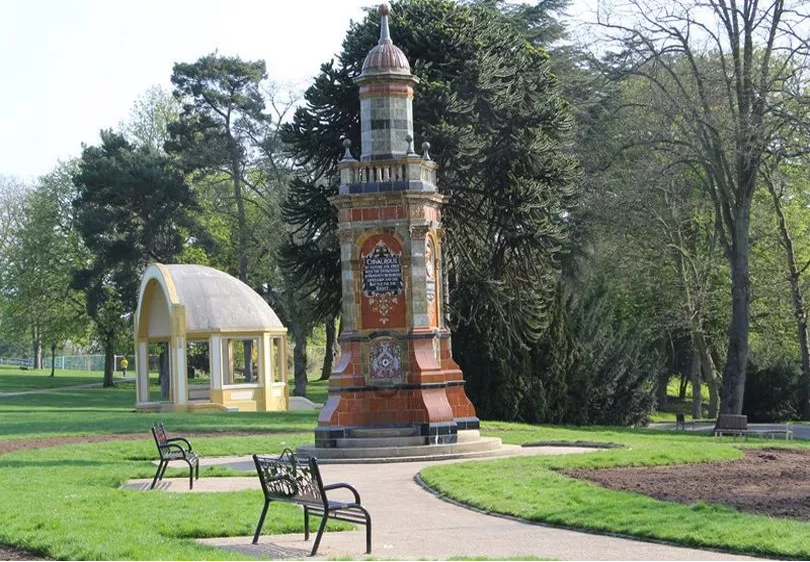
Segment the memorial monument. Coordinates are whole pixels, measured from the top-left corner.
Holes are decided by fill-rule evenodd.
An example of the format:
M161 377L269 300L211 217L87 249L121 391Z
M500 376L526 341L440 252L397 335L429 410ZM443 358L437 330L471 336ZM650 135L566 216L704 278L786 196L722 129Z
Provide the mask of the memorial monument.
M465 393L463 375L451 354L451 337L443 316L448 292L444 281L441 210L446 197L436 191L437 164L431 160L428 142L422 143L422 155L414 151L412 99L418 79L411 74L408 59L390 38L388 24L389 4L380 5L380 41L368 54L358 77L361 129L360 160L354 159L350 140L344 140L345 154L339 163L340 177L339 194L329 200L337 210L342 268L342 307L343 331L339 339L342 353L330 377L329 395L315 431L315 446L301 449L320 458L346 458L425 455L438 448L444 452L498 449L500 440L479 438L476 411Z

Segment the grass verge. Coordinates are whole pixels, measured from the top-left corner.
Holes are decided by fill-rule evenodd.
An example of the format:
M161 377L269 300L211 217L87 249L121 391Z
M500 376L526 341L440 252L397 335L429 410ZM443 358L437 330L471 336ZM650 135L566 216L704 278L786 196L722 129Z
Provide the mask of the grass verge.
M661 501L639 494L613 491L559 474L559 469L656 465L730 460L741 457L741 450L730 443L693 435L670 435L628 430L622 431L598 429L534 428L516 424L493 423L486 425L490 433L512 443L547 440L606 441L622 444L626 448L602 450L593 454L549 457L518 457L482 462L435 466L421 472L422 480L437 492L454 500L489 512L509 515L535 522L665 541L692 547L712 548L758 555L810 559L810 523L746 514L724 506L700 502L690 505Z

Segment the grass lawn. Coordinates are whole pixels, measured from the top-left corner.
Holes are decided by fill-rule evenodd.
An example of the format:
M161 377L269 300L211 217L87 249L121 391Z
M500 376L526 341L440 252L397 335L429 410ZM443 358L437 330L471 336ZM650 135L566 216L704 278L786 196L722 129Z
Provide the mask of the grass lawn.
M59 559L239 559L242 555L201 545L191 539L199 537L251 535L263 501L259 490L226 493L176 494L119 490L120 483L132 478L150 478L154 473L154 445L148 432L153 420L164 420L170 433L233 431L257 432L251 436L196 436L193 445L206 456L278 453L284 448L311 442L317 412L136 414L134 384L122 383L113 389L87 388L0 399L0 440L32 439L61 435L136 433L141 435L125 441L76 444L0 455L0 543L31 550ZM484 424L484 433L501 437L507 444L554 440L620 443L625 446L588 455L525 457L431 467L422 472L424 480L442 493L485 510L515 515L532 521L660 539L691 546L713 547L761 555L810 559L810 524L743 514L727 508L700 504L690 506L654 500L637 494L610 491L560 475L555 469L570 467L596 467L665 464L739 458L741 453L734 443L690 434L596 428L554 428L490 422ZM284 505L273 507L265 523L265 533L302 531L303 519L297 507ZM202 472L202 477L234 474L220 468ZM186 472L179 469L172 474L182 477Z
M7 393L63 387L95 383L101 383L103 379L103 373L74 370L56 370L54 377L50 377L50 369L22 371L16 368L0 368L0 393ZM120 373L115 373L115 378L120 378Z
M244 455L257 452L278 453L285 447L311 442L316 413L255 413L139 414L134 412L135 391L133 383L123 383L113 389L89 388L0 399L0 439L31 439L55 436L124 433L140 433L144 438L17 451L0 456L0 543L30 550L58 559L153 559L198 560L245 559L243 555L205 546L190 539L198 537L252 535L263 502L260 490L228 493L174 494L120 490L118 486L130 478L152 478L155 468L151 462L156 456L149 428L154 420L164 420L171 434L189 431L255 431L258 435L241 437L196 436L193 445L207 456ZM303 516L294 505L273 505L265 523L265 533L303 532ZM201 477L234 474L219 468L201 471ZM166 476L187 474L185 470L173 470ZM333 529L351 527L344 524L333 524Z
M693 547L704 547L785 558L810 559L810 523L748 514L727 507L699 502L691 505L660 501L640 494L607 490L596 485L562 475L556 470L570 468L592 468L673 464L735 459L741 456L740 450L729 441L719 441L703 436L632 430L579 429L531 427L519 424L487 423L487 434L500 436L506 442L515 444L546 440L593 441L608 441L621 444L627 448L604 450L592 455L518 457L482 462L429 467L421 473L422 480L442 495L489 512L505 514L548 524L613 533L648 539L657 539ZM763 446L763 442L747 444L752 447ZM769 441L766 446L777 446Z

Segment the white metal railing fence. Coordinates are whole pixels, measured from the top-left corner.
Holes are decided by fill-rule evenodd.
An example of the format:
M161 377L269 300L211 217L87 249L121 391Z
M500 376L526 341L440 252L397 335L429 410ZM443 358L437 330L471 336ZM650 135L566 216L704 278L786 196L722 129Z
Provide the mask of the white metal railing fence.
M24 358L10 358L0 357L0 366L9 366L18 367L33 368L33 360Z
M85 355L57 356L54 359L54 367L58 370L68 370L94 372L103 372L105 356L101 354ZM34 363L33 359L27 358L14 358L0 357L0 366L5 366L33 369ZM42 369L51 369L51 357L48 355L43 355L42 362ZM114 371L121 371L121 366L120 362L124 355L114 355ZM134 372L134 359L131 357L127 357L128 363L128 372Z

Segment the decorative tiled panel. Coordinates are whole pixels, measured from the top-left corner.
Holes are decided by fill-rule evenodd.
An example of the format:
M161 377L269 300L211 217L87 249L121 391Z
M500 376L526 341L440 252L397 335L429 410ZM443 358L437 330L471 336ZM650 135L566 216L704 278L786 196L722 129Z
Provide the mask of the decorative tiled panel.
M439 298L442 284L439 277L438 263L436 246L433 235L431 234L426 237L425 242L424 261L425 259L425 294L427 313L427 325L431 327L439 327Z
M407 357L407 353L403 352L402 345L397 339L390 337L380 337L375 339L369 344L368 353L368 369L367 382L372 385L382 385L402 383L405 381L405 366L403 362L403 357Z
M359 256L360 266L359 293L361 329L402 328L406 327L406 312L407 308L402 246L396 237L386 234L375 234L366 239L361 248ZM363 209L364 214L367 211L378 213L378 209Z

